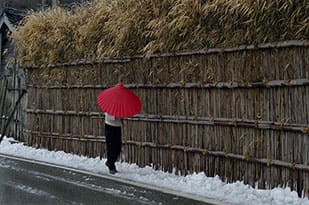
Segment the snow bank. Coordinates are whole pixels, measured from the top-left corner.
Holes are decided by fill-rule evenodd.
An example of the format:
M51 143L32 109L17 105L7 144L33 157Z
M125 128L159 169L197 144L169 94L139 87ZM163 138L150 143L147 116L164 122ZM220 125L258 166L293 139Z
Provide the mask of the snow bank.
M139 168L136 164L130 164L122 162L118 162L116 165L119 171L117 177L153 185L158 187L162 187L177 191L193 194L237 205L288 205L309 205L309 200L299 198L296 192L292 191L288 188L277 188L270 190L266 190L256 189L244 184L241 182L229 183L225 183L220 180L219 177L206 177L204 173L196 173L186 176L178 176L174 174L161 171L156 171L150 167ZM31 147L25 146L21 143L10 143L14 139L5 138L0 145L0 153L47 162L79 169L90 171L96 173L108 174L108 170L104 164L105 164L106 159L92 158L65 153L62 151L49 151L45 149L36 149Z

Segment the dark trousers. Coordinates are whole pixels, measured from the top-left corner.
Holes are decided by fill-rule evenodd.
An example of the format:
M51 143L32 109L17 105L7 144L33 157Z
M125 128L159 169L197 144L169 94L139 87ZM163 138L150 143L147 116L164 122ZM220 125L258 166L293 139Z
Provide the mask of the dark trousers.
M110 169L115 169L115 163L119 156L121 151L122 142L121 137L121 127L112 126L105 123L105 132L106 144L107 156L107 160L106 164L109 168Z

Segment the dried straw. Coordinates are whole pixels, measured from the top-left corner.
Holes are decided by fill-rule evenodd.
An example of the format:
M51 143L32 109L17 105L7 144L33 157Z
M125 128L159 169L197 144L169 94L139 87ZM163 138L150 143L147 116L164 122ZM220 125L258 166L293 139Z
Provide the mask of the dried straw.
M244 44L253 44L294 39L299 40L308 39L309 33L309 5L307 0L295 0L291 1L281 0L215 0L211 1L189 0L177 0L173 1L167 0L143 0L139 1L131 0L99 0L92 4L77 6L72 12L61 9L50 10L43 12L33 13L26 17L23 23L13 37L18 53L18 61L24 66L42 65L69 62L81 59L97 59L105 56L144 55L150 55L156 53L182 51L215 47L229 47Z

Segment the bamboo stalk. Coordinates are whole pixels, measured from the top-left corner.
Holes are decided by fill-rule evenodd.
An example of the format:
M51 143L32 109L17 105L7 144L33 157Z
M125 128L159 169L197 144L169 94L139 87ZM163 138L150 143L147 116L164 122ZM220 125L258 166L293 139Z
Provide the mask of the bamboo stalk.
M159 88L172 88L176 89L181 88L198 88L203 89L201 88L207 89L214 88L221 89L250 88L266 88L281 87L285 87L304 86L309 85L309 79L294 79L292 80L272 80L265 82L262 81L258 82L248 82L244 83L238 82L227 82L205 83L204 84L198 83L178 83L158 84L152 85L154 84L145 84L141 83L133 84L125 84L125 87L130 88L146 88L150 89ZM47 89L105 89L110 87L101 85L59 85L49 86L29 85L28 88Z
M285 130L286 131L295 131L305 133L309 133L309 126L305 124L296 124L281 122L266 121L258 120L240 119L218 118L213 118L190 116L182 116L160 115L145 115L139 114L131 118L127 118L124 120L132 121L155 122L181 123L201 125L206 125L213 126L220 125L225 126L244 127L248 127L260 129ZM54 111L52 110L30 109L26 109L26 113L37 114L49 114L53 115L76 116L89 116L92 118L102 118L100 112L86 112L66 111L58 110Z
M48 132L36 131L24 129L24 132L28 134L35 135L49 136L51 137L65 139L70 139L75 138L89 140L87 139L91 140L92 139L100 141L105 142L105 136L101 136L87 135L81 135L83 136L78 135L74 135L71 133L66 133Z
M181 116L159 115L143 115L139 114L133 117L125 119L126 120L132 121L155 122L159 122L180 123L184 123L200 125L218 125L227 126L244 127L248 127L262 129L284 130L287 131L296 131L305 133L309 133L309 129L308 125L304 124L297 124L287 123L268 121L257 120L239 119L217 118L200 117L192 116Z

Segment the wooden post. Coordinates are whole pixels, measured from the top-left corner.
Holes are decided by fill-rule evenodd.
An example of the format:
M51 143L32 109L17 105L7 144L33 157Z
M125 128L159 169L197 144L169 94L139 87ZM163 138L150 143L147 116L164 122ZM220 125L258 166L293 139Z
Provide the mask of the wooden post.
M1 74L2 68L2 37L3 39L2 35L3 35L1 31L0 33L0 75L3 75ZM0 8L0 14L2 12L2 8Z
M5 117L6 117L4 112L5 110L6 103L8 82L7 79L4 79L0 81L1 82L0 95L1 99L0 97L0 114L1 120L0 127L1 133L4 128Z
M53 9L57 7L58 5L58 0L52 0L51 4L52 2L52 5L51 5ZM41 3L41 8L42 6L41 10L44 11L45 10L46 0L42 0Z
M52 7L53 9L57 7L58 1L56 0L52 0Z
M44 11L45 9L44 8L45 4L45 0L42 0L41 3L41 10Z

